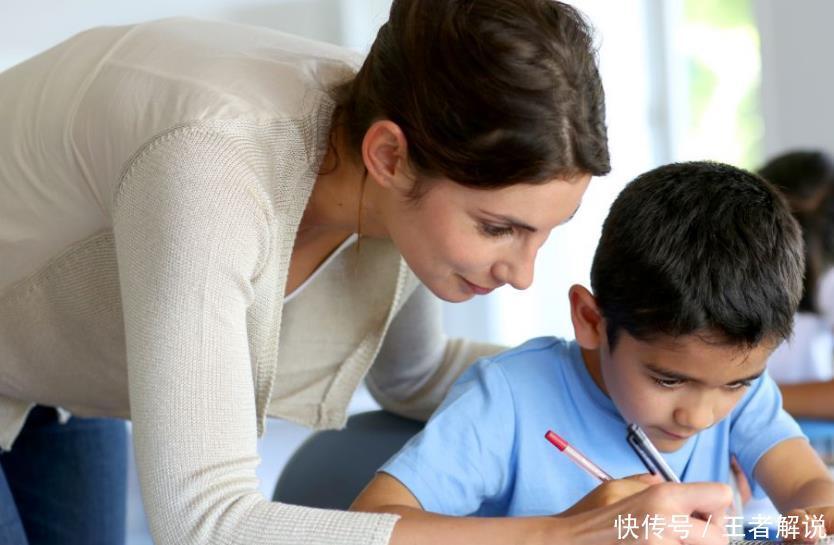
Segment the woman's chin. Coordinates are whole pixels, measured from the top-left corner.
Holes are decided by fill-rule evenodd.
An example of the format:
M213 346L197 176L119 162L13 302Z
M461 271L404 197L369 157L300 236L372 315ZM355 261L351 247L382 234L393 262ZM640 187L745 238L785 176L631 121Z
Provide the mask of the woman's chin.
M463 288L456 286L445 285L440 289L428 284L424 284L434 295L445 302L454 303L459 303L467 301L473 298L475 294Z

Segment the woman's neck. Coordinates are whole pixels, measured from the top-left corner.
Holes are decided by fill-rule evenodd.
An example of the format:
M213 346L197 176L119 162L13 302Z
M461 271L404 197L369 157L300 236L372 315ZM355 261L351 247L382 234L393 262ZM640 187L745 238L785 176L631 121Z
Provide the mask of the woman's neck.
M362 236L387 237L387 232L379 220L378 207L380 196L378 187L367 175L361 158L354 158L340 131L336 131L332 138L315 183L299 228L299 237L309 236L313 237L336 232L348 234L360 231Z

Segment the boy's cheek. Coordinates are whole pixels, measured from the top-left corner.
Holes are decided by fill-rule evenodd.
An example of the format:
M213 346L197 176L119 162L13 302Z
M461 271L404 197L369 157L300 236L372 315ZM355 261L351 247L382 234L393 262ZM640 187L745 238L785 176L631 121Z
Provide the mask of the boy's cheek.
M624 400L624 404L629 406L631 410L644 419L649 418L656 421L659 418L664 418L669 402L669 396L658 395L658 392L644 381L635 380L631 380L623 384L622 389L621 396Z
M615 403L626 421L636 423L644 428L651 427L667 422L671 418L670 411L665 400L644 389L635 391L634 389L627 391L621 392L620 399L620 403Z

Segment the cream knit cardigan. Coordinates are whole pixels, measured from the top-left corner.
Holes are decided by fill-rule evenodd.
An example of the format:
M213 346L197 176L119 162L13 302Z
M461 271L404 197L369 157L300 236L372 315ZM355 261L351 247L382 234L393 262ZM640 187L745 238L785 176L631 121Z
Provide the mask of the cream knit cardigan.
M348 247L293 302L283 305L284 288L296 232L326 147L334 103L328 90L351 76L359 60L347 51L254 27L184 19L172 19L131 26L93 29L0 74L0 448L10 449L32 403L62 407L77 415L131 418L142 492L151 530L157 545L216 544L385 544L397 516L319 510L269 502L256 491L257 439L269 414L321 429L343 426L349 397L363 378L382 405L401 414L425 419L461 370L477 356L494 352L497 347L444 338L437 319L437 303L418 282L389 241L364 240L360 252Z

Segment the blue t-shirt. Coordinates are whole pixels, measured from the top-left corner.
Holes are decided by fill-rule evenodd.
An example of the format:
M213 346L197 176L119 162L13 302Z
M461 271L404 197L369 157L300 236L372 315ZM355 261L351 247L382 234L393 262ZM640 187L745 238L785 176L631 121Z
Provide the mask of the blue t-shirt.
M543 438L546 431L552 429L616 479L647 471L626 441L626 425L612 401L598 387L586 369L578 344L549 337L534 339L494 357L480 360L461 376L423 431L412 439L381 470L401 481L417 498L425 510L450 515L513 516L548 515L565 511L600 483ZM761 456L778 442L803 435L798 425L781 407L781 397L775 384L766 374L755 380L740 402L725 419L689 439L678 451L662 454L683 482L709 481L729 482L730 454L734 454L759 495L762 489L752 480L752 472Z

